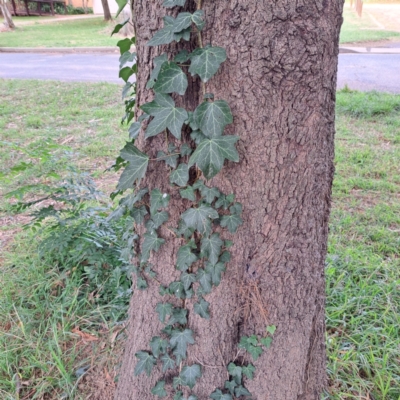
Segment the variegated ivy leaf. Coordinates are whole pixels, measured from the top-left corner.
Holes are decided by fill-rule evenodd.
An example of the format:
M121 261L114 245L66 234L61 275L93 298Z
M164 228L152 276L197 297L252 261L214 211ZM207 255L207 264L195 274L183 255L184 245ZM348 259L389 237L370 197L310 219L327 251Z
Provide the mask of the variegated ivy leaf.
M150 376L151 372L153 368L156 363L156 358L152 355L147 352L140 351L135 354L135 355L139 360L135 368L134 375L136 376L142 373L142 372L146 372L147 376Z
M188 165L186 164L180 164L177 169L173 171L170 175L170 182L182 187L186 186L187 183L189 179L189 172Z
M124 160L129 162L129 163L122 174L120 178L117 186L117 190L125 190L131 188L136 181L143 178L146 172L148 164L149 158L147 155L141 152L131 143L127 143L121 151L120 155Z
M186 358L187 346L190 344L194 344L193 333L190 329L186 329L182 331L178 330L174 330L172 331L172 335L170 341L170 343L173 349L174 354L182 358Z
M178 251L177 258L177 268L181 271L187 271L193 263L197 261L198 257L194 254L192 252L193 249L196 249L196 245L192 239L191 241L185 245L181 246Z
M168 57L166 53L163 53L163 54L153 59L153 63L154 67L149 80L146 86L147 90L153 88L155 82L158 77L161 67L164 62L168 61Z
M175 101L168 95L160 93L156 93L154 101L145 104L141 106L141 109L148 114L154 117L152 121L149 124L145 132L145 136L146 138L154 136L162 132L167 128L177 139L181 139L181 133L182 127L187 117L187 113L185 109L177 107L175 107Z
M158 189L153 189L150 195L150 211L151 215L154 215L159 209L167 207L169 203L170 197L170 195L163 193Z
M167 61L162 64L157 80L153 88L155 92L162 93L177 93L181 95L185 94L188 84L187 76L179 66L175 62L171 62ZM186 114L185 121L187 117Z
M202 298L201 297L199 302L194 304L194 312L200 316L201 318L208 319L210 318L209 309L209 307L210 303L209 303Z
M220 253L221 255L221 250L223 243L220 237L219 233L215 233L208 237L203 237L201 241L201 256L207 258L209 262L213 265L217 263Z
M194 364L194 365L188 366L183 367L182 371L180 374L180 376L182 380L182 385L187 386L191 389L193 388L196 383L196 380L202 376L200 365Z
M177 6L184 6L186 2L186 0L164 0L163 6L167 8L171 8Z
M233 117L229 106L227 102L223 100L218 100L214 102L210 102L206 101L197 107L194 113L194 118L200 129L204 135L211 138L220 137L222 134L226 125L233 123Z
M226 52L224 48L218 47L212 47L208 45L203 48L198 48L192 52L190 56L191 60L191 65L189 71L193 76L198 74L203 82L207 82L211 77L215 75L218 70L220 66L226 59Z
M151 250L158 251L161 246L161 245L165 243L164 239L158 237L156 232L154 231L149 231L151 232L147 232L143 235L144 239L142 247L142 252L141 261L144 262L148 260L150 255Z
M189 228L193 228L197 230L200 234L206 234L210 231L211 227L211 220L219 217L218 212L211 207L204 204L202 204L197 208L191 208L182 214L182 218L185 223Z
M197 148L190 158L188 166L190 167L195 164L199 167L207 179L211 179L213 177L222 169L225 159L237 162L239 161L239 157L235 147L235 144L239 138L238 136L221 136L223 137L208 139L204 139Z
M151 391L151 393L161 398L167 396L167 393L165 389L165 381L159 381Z

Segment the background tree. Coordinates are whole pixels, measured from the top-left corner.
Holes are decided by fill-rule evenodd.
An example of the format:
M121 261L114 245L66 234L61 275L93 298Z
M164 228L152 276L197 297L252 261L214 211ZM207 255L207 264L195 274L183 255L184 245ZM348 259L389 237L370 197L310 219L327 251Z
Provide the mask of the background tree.
M3 23L7 29L15 29L15 26L13 22L11 14L7 6L6 0L0 0L0 9L2 14L4 18L4 22Z
M253 0L205 1L203 7L207 24L203 34L203 43L226 48L227 59L219 73L207 83L207 92L212 92L216 99L227 99L232 109L235 122L227 127L227 132L241 136L237 146L240 157L239 164L230 163L210 182L225 193L235 193L236 198L243 206L243 224L235 235L232 256L220 285L208 296L211 318L205 321L193 312L194 300L186 299L185 306L188 310L188 325L195 335L196 344L188 347L188 361L202 365L202 377L195 386L194 393L200 399L206 399L217 388L223 388L227 377L226 367L233 359L240 363L250 360L244 351L238 354L238 344L243 336L265 336L266 325L277 326L272 346L255 363L255 379L245 383L255 399L295 400L318 400L325 384L324 305L325 296L324 265L326 253L334 152L334 113L339 31L342 20L343 0L315 0L268 2ZM154 309L161 299L158 283L150 280L147 291L134 291L129 316L129 334L116 396L117 400L152 399L151 390L159 379L171 380L171 375L158 370L149 377L133 373L138 360L135 354L144 349L149 349L149 340L163 328ZM185 48L191 52L196 46L195 39L187 44L174 44L162 47L150 47L146 44L160 28L166 11L161 1L135 0L134 7L138 68L137 105L152 101L153 93L145 87L153 68L151 60L163 52ZM167 242L150 259L159 280L166 286L178 276L175 266L180 242L169 228L161 228L161 235ZM163 163L150 164L144 184L151 190L157 187L171 195L168 226L176 227L180 215L185 209L185 202L171 188L167 177L168 169ZM189 87L179 105L193 111L202 100L203 92L198 80L189 78ZM137 146L155 159L165 140L161 135L145 140L141 134ZM194 0L174 2L185 4L184 11L194 12L198 5Z
M111 21L112 19L112 18L109 7L108 0L101 0L104 13L104 20L107 21Z

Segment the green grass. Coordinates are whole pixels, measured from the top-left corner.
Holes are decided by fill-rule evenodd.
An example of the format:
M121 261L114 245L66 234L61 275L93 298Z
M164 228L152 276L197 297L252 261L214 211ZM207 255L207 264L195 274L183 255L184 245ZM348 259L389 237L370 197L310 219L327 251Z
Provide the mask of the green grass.
M400 396L400 172L400 96L344 90L337 94L336 166L327 268L327 330L329 393L326 398L334 400L361 399L399 400ZM37 233L20 230L21 221L8 211L5 217L8 223L0 229L0 240L11 233L14 237L12 247L3 253L0 281L0 399L15 399L18 381L25 382L19 395L34 399L59 399L64 393L73 394L78 386L75 371L93 361L92 350L96 355L96 362L109 362L109 371L116 370L118 362L110 357L111 347L101 332L108 334L112 326L107 308L96 306L89 296L80 295L84 282L59 270L47 258L41 259L36 254ZM116 155L126 135L118 123L123 109L118 86L112 85L0 80L0 125L1 139L10 145L0 147L3 174L26 159L23 152L9 144L18 144L32 154L41 151L44 143L63 143L69 156L64 160L59 154L57 163L36 163L32 157L34 168L21 171L2 188L3 192L39 179L48 168L61 175L71 160L87 170L96 173L99 182L108 180L110 189L115 185L115 175L104 176L100 173ZM85 347L72 331L75 326L100 339ZM7 201L1 198L0 207L8 209ZM79 387L78 399L86 398Z
M114 24L105 23L102 17L79 20L20 26L13 31L0 33L0 47L29 47L33 48L40 47L91 47L116 46L118 38L110 36Z
M400 33L384 30L380 30L372 21L367 14L364 14L362 18L358 17L355 11L346 6L343 13L344 19L340 35L340 43L350 43L374 41L378 41L392 39L396 39L400 40Z

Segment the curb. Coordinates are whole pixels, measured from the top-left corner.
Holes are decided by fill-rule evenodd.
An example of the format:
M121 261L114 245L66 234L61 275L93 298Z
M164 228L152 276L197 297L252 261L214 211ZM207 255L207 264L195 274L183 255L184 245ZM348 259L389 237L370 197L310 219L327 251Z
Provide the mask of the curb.
M20 47L22 48L6 47L0 47L0 53L42 53L46 54L59 53L69 54L88 53L108 53L110 54L119 53L119 49L116 45L115 47L75 47L67 48L63 47L45 48L26 48Z
M373 48L367 47L346 47L343 46L339 47L339 53L342 54L392 54L390 55L396 54L400 54L400 48L391 48L377 47Z

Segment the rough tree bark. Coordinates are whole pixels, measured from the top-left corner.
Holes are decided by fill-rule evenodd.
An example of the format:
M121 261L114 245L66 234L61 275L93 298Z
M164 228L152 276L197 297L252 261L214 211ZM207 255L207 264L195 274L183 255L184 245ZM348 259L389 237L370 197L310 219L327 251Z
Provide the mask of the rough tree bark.
M109 7L108 2L108 0L101 0L104 14L104 20L107 21L111 21L112 19L112 18Z
M2 14L4 18L4 22L3 23L7 29L15 29L15 25L14 25L10 11L8 9L6 2L6 0L0 0L0 9Z
M232 108L234 123L228 127L227 133L240 135L238 146L240 164L230 163L211 182L225 193L235 193L237 201L242 202L244 223L233 237L232 258L220 284L206 299L211 303L211 320L205 320L193 313L189 299L189 327L195 332L196 344L188 348L189 362L203 364L203 376L193 390L200 400L205 400L217 388L223 388L227 376L226 365L235 358L240 337L244 335L263 334L268 323L278 326L272 346L256 363L255 380L246 382L246 386L257 400L318 400L326 382L324 332L324 305L325 299L324 264L326 253L334 151L334 113L339 33L342 20L343 0L283 0L277 1L243 0L205 0L203 5L206 15L205 43L226 48L228 58L222 67L222 71L207 84L207 92L215 93L215 99L226 99ZM163 375L159 369L149 378L145 375L134 377L133 371L137 361L135 352L149 348L148 341L162 329L155 311L156 304L161 301L157 284L150 283L149 289L133 293L129 315L129 333L115 400L140 400L153 399L150 390ZM135 0L138 65L138 105L151 100L152 94L144 88L152 68L151 59L172 47L159 48L147 47L146 43L162 25L162 18L166 11L161 1ZM179 277L174 268L179 241L166 228L160 232L167 242L150 260L164 285ZM171 194L169 226L177 223L178 216L184 209L182 202L168 183L161 163L152 163L149 168L145 184L151 189L159 187ZM197 82L189 82L188 93L183 101L185 107L193 110L202 98ZM162 144L162 139L140 140L138 145L153 157ZM185 9L191 11L195 9L195 0L189 0ZM185 44L188 49L194 44Z

